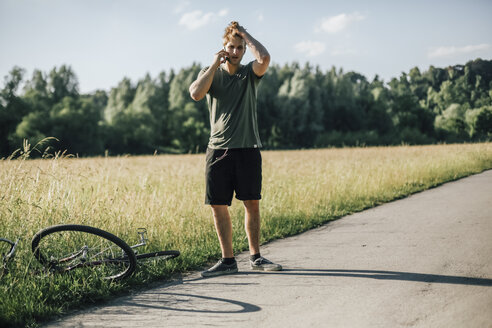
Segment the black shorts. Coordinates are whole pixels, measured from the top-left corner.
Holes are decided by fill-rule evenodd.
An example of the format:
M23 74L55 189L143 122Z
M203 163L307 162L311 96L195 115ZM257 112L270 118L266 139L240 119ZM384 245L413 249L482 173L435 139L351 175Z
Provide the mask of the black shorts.
M221 149L212 149L208 148L206 154L206 191L205 204L212 205L231 205L234 191L238 200L257 200L261 199L262 170L262 160L260 152L258 148L252 148L230 149L225 150Z

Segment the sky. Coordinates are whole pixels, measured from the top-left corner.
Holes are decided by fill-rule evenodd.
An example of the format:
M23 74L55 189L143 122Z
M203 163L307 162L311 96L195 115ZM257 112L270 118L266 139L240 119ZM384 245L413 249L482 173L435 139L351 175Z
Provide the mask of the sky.
M47 73L55 67L68 64L78 76L80 93L91 93L98 89L109 90L127 76L135 84L147 74L154 78L162 72L177 71L198 62L203 66L211 64L215 53L221 49L223 31L230 21L236 20L269 51L273 64L283 65L297 62L303 65L307 62L326 71L332 68L358 72L371 80L377 75L386 82L417 66L422 72L431 66L440 67L462 64L477 58L492 60L492 0L415 0L369 1L365 0L323 1L252 0L244 1L178 0L0 0L0 87L4 86L5 78L15 65L26 70L26 79L30 79L35 68ZM253 56L247 52L242 63L254 60Z

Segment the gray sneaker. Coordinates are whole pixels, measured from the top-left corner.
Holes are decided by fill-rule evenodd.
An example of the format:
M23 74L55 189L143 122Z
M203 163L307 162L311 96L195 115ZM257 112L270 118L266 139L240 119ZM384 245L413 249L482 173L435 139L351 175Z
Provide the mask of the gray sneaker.
M201 272L202 277L206 278L207 277L211 277L236 273L238 272L237 262L236 261L232 264L228 265L222 262L221 258L214 266L209 269L205 271Z
M261 257L252 262L250 259L250 266L252 270L269 271L278 271L282 270L282 266L278 264L272 262L263 257Z

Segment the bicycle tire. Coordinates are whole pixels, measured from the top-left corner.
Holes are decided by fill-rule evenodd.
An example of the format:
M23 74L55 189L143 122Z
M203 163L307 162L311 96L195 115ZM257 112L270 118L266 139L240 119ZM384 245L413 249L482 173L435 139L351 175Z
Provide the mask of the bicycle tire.
M136 254L136 259L138 260L154 258L158 258L167 260L170 259L178 257L180 254L180 252L176 250L167 250L163 251L159 251L141 254Z
M123 279L131 275L136 270L136 258L135 254L129 245L124 241L118 237L106 231L90 226L70 224L62 224L48 227L38 232L33 238L31 243L33 255L42 265L55 272L65 272L84 267L93 269L96 268L103 274L103 278L109 280L118 280ZM61 242L85 243L96 240L98 244L94 244L93 248L83 245L81 250L65 254L67 252ZM81 233L75 237L83 238L80 241L67 239L62 233ZM108 273L108 271L116 269L116 273ZM78 259L81 252L83 253L82 260ZM61 252L60 256L55 252ZM80 260L79 264L74 260ZM80 248L79 243L76 248Z

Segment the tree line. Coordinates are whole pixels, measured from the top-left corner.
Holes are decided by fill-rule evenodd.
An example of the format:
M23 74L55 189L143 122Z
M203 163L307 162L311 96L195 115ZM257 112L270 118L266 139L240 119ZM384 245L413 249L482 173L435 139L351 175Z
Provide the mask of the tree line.
M492 140L492 60L476 59L465 64L441 68L431 67L423 73L416 67L386 83L376 76L371 82L361 74L334 68L325 72L308 64L291 63L283 66L272 65L262 79L258 92L258 115L260 136L266 149L290 149L360 145L429 144L439 142L467 142ZM55 137L48 142L51 151L64 151L81 156L131 154L204 152L210 134L209 115L205 100L194 102L188 94L188 88L202 67L195 63L178 71L163 72L153 79L149 74L134 84L126 77L108 92L100 90L90 94L80 94L76 73L68 66L55 67L48 74L36 69L27 80L25 70L15 66L4 79L4 85L0 92L0 158L9 156L27 140L32 144L48 137Z

